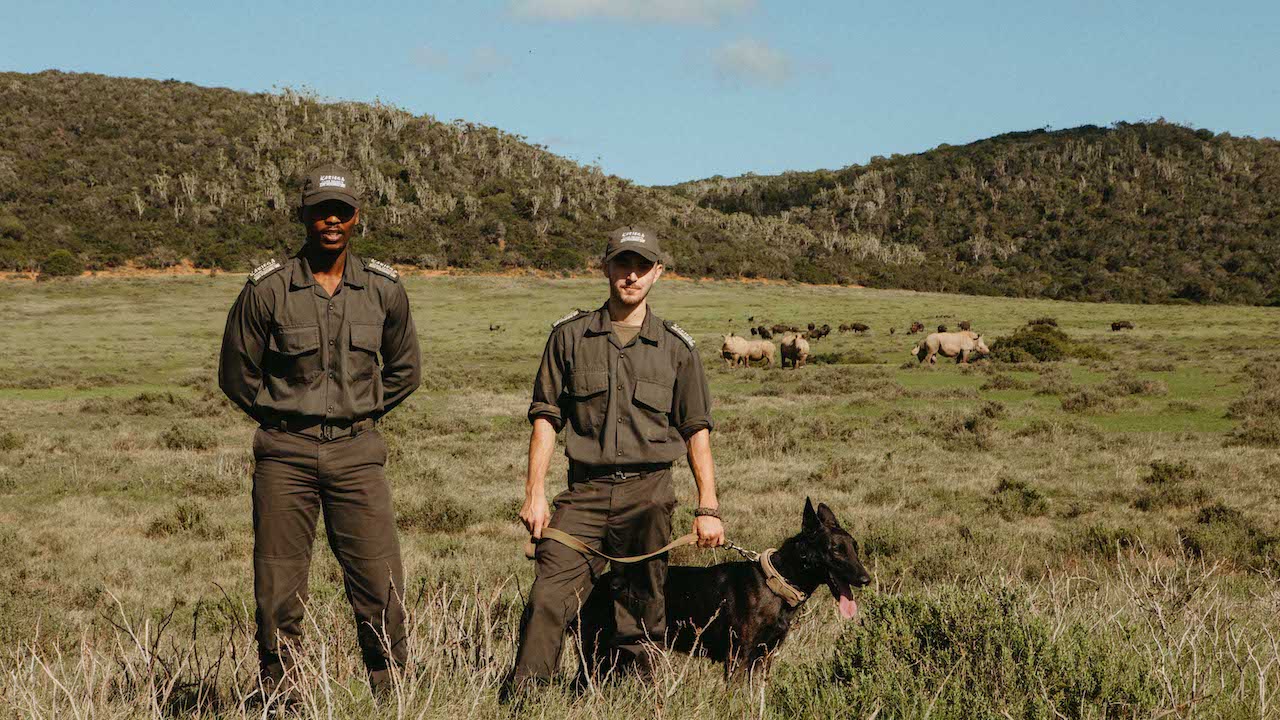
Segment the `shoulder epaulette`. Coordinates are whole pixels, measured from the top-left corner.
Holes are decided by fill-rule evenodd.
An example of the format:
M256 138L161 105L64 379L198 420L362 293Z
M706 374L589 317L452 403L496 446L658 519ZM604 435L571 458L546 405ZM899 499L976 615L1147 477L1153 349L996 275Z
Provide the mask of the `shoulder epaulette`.
M589 311L578 309L568 314L556 321L552 325L552 330L570 321L589 313Z
M672 321L663 321L664 326L673 334L677 336L691 351L695 346L695 341L689 334Z
M250 272L248 278L249 282L255 285L260 283L263 279L280 270L285 266L277 260L273 259L260 265Z
M392 266L377 260L369 259L364 261L366 269L377 273L394 281L398 281L399 273Z

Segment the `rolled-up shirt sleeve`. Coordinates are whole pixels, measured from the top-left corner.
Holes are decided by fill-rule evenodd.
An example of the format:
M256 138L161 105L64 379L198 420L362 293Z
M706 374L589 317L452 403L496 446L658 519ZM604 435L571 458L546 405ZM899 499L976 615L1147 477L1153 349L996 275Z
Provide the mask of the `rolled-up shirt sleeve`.
M701 360L696 350L691 348L678 369L674 391L674 400L671 418L672 425L677 428L681 436L686 439L704 429L711 430L714 426L711 413L711 400L709 387Z
M255 420L262 421L255 408L255 400L262 383L263 374L262 363L268 340L271 322L269 310L259 296L255 285L248 283L244 288L229 312L224 332L218 366L218 380L220 389L238 407Z
M564 334L558 330L553 330L546 344L539 369L535 378L531 404L528 411L528 418L531 424L539 417L547 419L558 432L563 425L563 414L560 405L560 398L564 385L565 369Z
M406 292L403 286L397 282L393 287L387 303L382 342L383 367L381 372L384 390L384 402L382 413L388 412L402 402L419 386L421 379L421 359L419 343Z

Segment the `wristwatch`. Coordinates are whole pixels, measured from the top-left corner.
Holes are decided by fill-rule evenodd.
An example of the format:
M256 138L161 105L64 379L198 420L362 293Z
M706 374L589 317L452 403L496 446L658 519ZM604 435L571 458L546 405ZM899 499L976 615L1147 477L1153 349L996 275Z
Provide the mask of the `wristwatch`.
M693 513L695 517L700 517L707 516L719 519L720 515L718 508L706 507L697 507Z

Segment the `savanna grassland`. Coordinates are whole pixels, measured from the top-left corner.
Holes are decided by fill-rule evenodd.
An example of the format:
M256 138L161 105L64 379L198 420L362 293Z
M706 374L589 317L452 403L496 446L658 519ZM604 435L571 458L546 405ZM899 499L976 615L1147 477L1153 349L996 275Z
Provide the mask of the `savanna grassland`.
M522 713L547 718L648 717L1280 717L1280 525L1280 372L1273 358L1280 311L1266 308L1102 305L760 283L666 280L658 286L653 305L697 337L717 403L713 443L729 538L754 550L774 545L798 530L805 496L828 503L859 542L874 583L861 593L859 620L844 624L824 588L809 601L766 683L726 687L716 667L675 655L651 686L625 681L577 695L560 683ZM10 717L256 716L263 712L247 701L255 675L250 558L251 423L224 402L212 379L224 315L243 279L219 276L0 283L0 705ZM529 384L550 323L572 309L598 306L604 287L599 280L445 276L407 280L427 364L423 388L383 423L408 580L406 599L412 618L411 661L391 701L376 710L365 686L337 565L320 536L312 569L304 717L446 717L502 715L495 690L513 655L518 614L532 578L515 515L522 494ZM932 327L967 319L991 341L1047 315L1068 338L1069 357L1057 362L923 367L904 362L915 339L902 334L913 319ZM720 332L747 333L749 315L759 322L866 322L869 336L834 333L812 347L816 357L804 368L729 370L718 357ZM690 526L694 485L681 463L677 532ZM732 553L682 549L672 561L695 564L737 559ZM564 458L552 467L551 493L563 488ZM1109 331L1118 318L1132 320L1134 331Z

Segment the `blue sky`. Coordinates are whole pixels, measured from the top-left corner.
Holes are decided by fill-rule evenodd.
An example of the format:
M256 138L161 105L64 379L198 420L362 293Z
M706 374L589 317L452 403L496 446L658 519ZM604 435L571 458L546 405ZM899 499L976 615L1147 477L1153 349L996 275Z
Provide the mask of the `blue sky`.
M0 69L27 72L54 69L179 80L252 91L305 86L333 99L381 100L444 120L459 118L496 126L549 146L553 151L642 183L659 184L710 176L843 166L880 155L923 151L944 142L958 144L1013 130L1158 118L1241 135L1280 137L1280 2L1137 2L1078 0L966 3L938 0L910 2L719 0L517 0L376 3L286 2L176 3L158 0L51 2L15 6L5 13L9 32L0 49Z

